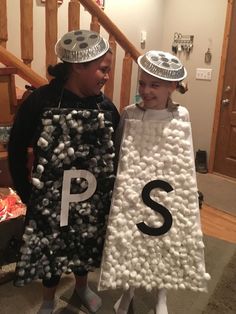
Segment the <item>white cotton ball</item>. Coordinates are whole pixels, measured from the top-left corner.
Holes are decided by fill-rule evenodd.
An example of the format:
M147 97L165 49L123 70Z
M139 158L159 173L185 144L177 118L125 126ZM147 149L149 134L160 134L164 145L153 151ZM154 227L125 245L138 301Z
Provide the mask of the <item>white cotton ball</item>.
M123 282L123 288L126 292L129 288L129 286L128 282Z
M140 272L140 274L142 277L143 278L147 277L146 276L146 269L144 268L142 268Z
M173 285L170 283L166 283L165 286L166 289L169 290L173 288Z
M172 152L174 155L178 155L179 151L179 145L175 144L175 145L171 147Z
M135 278L136 280L137 276L137 272L136 271L132 271L130 272L130 276L133 280Z
M116 278L118 279L122 278L123 272L120 271L120 266L117 271L117 268L116 271Z
M171 128L176 129L177 128L179 124L177 119L175 118L173 119L172 119L170 123L170 127L173 127Z
M153 156L155 160L159 160L160 158L160 153L158 150L158 152L153 155ZM159 149L159 148L158 147L158 149Z
M157 163L157 169L158 167L161 171L164 167L164 162L160 161L158 162Z
M176 141L172 138L174 137L170 135L168 137L167 135L166 142L167 144L171 144L171 145Z
M58 159L62 160L65 159L66 155L64 153L60 153L58 156Z
M137 228L135 224L135 228L136 230L137 231L133 232L133 238L141 237L140 236L140 232Z
M46 140L42 137L41 136L38 140L37 145L41 147L46 148L48 145L49 144L47 140Z
M60 119L60 115L53 115L53 120L54 122L58 122Z
M186 288L184 283L180 283L179 286L180 289L185 289Z
M38 178L32 178L32 184L38 189L42 189L44 185L43 181L42 183Z
M179 258L179 253L176 249L175 251L174 249L173 254L175 257L175 258ZM176 261L177 261L177 260L176 259Z
M69 156L73 156L74 154L74 148L73 147L69 147L67 151L67 152Z
M59 142L58 148L60 151L64 149L65 145L62 141L60 144Z
M172 228L170 230L170 235L172 236L173 234L173 237L177 237L176 236L178 232L176 228L172 226ZM176 247L176 242L174 243L175 245Z
M208 281L212 278L211 277L209 273L205 273L204 275L204 279Z
M130 274L129 270L126 269L125 272L124 270L122 274L123 278L127 279L128 278Z
M66 115L66 120L71 120L72 118L72 114L70 113Z
M172 135L171 132L172 131L168 128L165 128L163 131L163 137L167 138L168 136Z
M186 226L188 228L192 228L193 226L193 222L191 221L187 221ZM195 220L195 217L192 218Z
M129 241L128 243L127 239L122 239L121 241L121 245L125 247L128 247L129 245ZM120 255L116 256L116 258L120 257L118 256ZM119 253L118 252L118 254L119 254Z
M185 134L184 131L180 130L179 129L178 135L181 139L185 138Z
M116 215L120 212L120 207L118 206L113 206L112 210L112 214L115 216Z
M133 136L129 135L128 137L127 135L127 140L128 142L132 142L133 140Z
M172 279L170 275L166 275L164 279L166 283L168 283L172 282Z
M134 238L133 237L132 230L128 230L125 234L125 235L127 238L128 239Z
M112 282L111 283L111 289L115 290L117 287L117 285L115 281L114 281Z
M103 274L102 274L105 280L109 279L110 278L110 274L108 272L104 272L103 270Z
M121 279L118 279L117 282L117 287L121 287L123 283Z
M171 241L169 237L167 237L163 239L164 244L168 249L171 245Z
M197 244L197 247L203 249L205 246L203 242L201 241L200 240Z
M38 173L41 173L39 174L43 173L44 169L44 166L39 164L38 166L37 164L37 169L36 169Z
M167 153L171 152L172 150L172 145L168 143L167 142L164 146L164 148L165 148Z
M135 268L139 273L140 271L142 268L142 267L140 263L136 263L132 265L134 266L132 267L136 267Z
M146 290L146 291L150 292L152 289L152 285L150 284L148 284L145 286ZM147 279L148 279L148 278L147 277Z

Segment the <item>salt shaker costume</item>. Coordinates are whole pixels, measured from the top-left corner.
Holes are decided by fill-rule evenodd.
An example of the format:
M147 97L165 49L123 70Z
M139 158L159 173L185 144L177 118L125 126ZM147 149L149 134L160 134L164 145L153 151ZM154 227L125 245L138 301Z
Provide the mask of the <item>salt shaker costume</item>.
M25 230L16 269L15 285L20 286L39 278L45 280L71 272L81 274L99 266L101 258L107 219L114 180L114 148L113 141L114 133L119 121L119 114L115 106L102 92L98 95L85 98L81 98L64 87L64 82L54 79L50 83L35 90L24 102L20 107L15 119L11 132L9 144L9 164L16 190L27 205L27 212L25 222ZM92 61L105 54L109 48L108 42L97 34L83 30L68 33L56 44L56 52L60 59L66 62L76 63ZM27 168L27 149L32 143L34 154L34 161L32 173L32 180L29 179L30 174Z
M125 292L130 291L129 300L133 295L132 289L142 287L149 291L155 288L161 291L172 289L191 289L195 291L207 291L206 283L209 277L205 270L202 234L200 222L191 128L187 109L176 104L169 98L165 109L148 109L144 107L142 102L138 104L133 104L125 108L120 121L119 130L120 151L117 175L115 183L103 256L99 286L100 290L123 288ZM178 59L170 54L160 51L150 51L138 58L138 64L143 71L159 79L169 81L181 81L187 76L186 71ZM122 310L118 313L128 313ZM167 313L166 309L161 313Z

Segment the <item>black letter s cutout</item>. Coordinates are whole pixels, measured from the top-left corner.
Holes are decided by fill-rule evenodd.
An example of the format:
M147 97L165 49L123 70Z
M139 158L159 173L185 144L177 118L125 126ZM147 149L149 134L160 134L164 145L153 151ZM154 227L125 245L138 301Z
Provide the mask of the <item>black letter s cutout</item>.
M142 191L142 196L143 202L154 210L162 215L164 219L164 222L162 226L158 228L150 227L143 222L136 224L139 230L142 232L151 236L159 236L164 234L169 231L172 225L172 220L173 222L172 216L168 209L160 204L154 201L150 198L150 192L155 188L160 188L165 191L169 192L173 190L172 186L168 183L162 180L155 180L151 181L145 185Z

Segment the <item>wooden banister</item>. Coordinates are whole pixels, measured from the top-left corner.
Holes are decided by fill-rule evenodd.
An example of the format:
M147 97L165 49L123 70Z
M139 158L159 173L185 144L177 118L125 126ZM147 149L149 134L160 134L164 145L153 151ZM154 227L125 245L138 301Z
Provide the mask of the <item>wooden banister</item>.
M17 74L36 88L47 83L50 78L47 73L48 65L56 64L58 60L54 50L55 45L58 39L58 25L60 21L58 21L58 1L54 0L48 0L44 2L45 8L45 49L46 53L45 68L45 76L48 80L34 72L30 67L34 57L33 50L33 0L20 0L21 20L21 57L23 62L16 57L6 49L7 35L7 11L6 0L0 0L0 63L17 68ZM120 110L130 103L131 82L132 72L132 62L136 62L141 53L136 48L111 20L97 4L94 0L70 0L68 3L68 30L80 29L80 6L83 5L87 12L91 14L91 20L90 29L100 32L100 25L108 33L110 45L113 51L113 62L110 74L110 79L105 86L104 93L113 100L115 68L121 68L116 59L116 53L117 43L124 50L124 54L120 87ZM116 84L116 88L119 88L119 84Z
M17 74L19 75L28 82L35 87L38 87L47 83L48 81L40 76L26 65L19 59L12 54L4 48L5 47L0 46L0 61L7 66L13 67L17 69Z
M140 55L141 54L136 48L111 20L100 8L94 1L90 0L80 0L80 2L89 12L89 13L98 18L99 22L109 34L113 34L113 35L118 43L125 51L125 52L129 52L130 55L136 63L137 59Z

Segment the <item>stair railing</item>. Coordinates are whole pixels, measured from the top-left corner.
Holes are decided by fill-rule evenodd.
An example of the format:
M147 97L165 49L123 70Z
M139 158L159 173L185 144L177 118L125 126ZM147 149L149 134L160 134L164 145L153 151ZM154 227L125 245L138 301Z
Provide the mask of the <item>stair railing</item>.
M133 62L136 62L140 53L136 48L111 20L97 4L94 0L70 0L68 3L68 31L80 28L81 4L91 15L90 29L100 32L100 25L108 34L108 39L113 52L113 61L112 70L110 74L110 78L105 87L104 92L109 98L113 100L115 72L117 64L116 55L117 43L124 51L124 56L123 58L120 88L120 101L119 99L120 110L130 103L132 68ZM51 79L46 72L45 77L41 77L31 68L31 64L34 58L33 50L33 0L20 0L21 45L21 60L7 50L8 33L7 26L7 9L6 0L0 0L0 62L7 66L16 67L18 75L35 87L41 86ZM48 65L57 63L57 58L54 51L54 47L58 39L57 33L58 31L58 7L59 5L57 0L45 0L45 48L46 52L45 69L47 69Z

